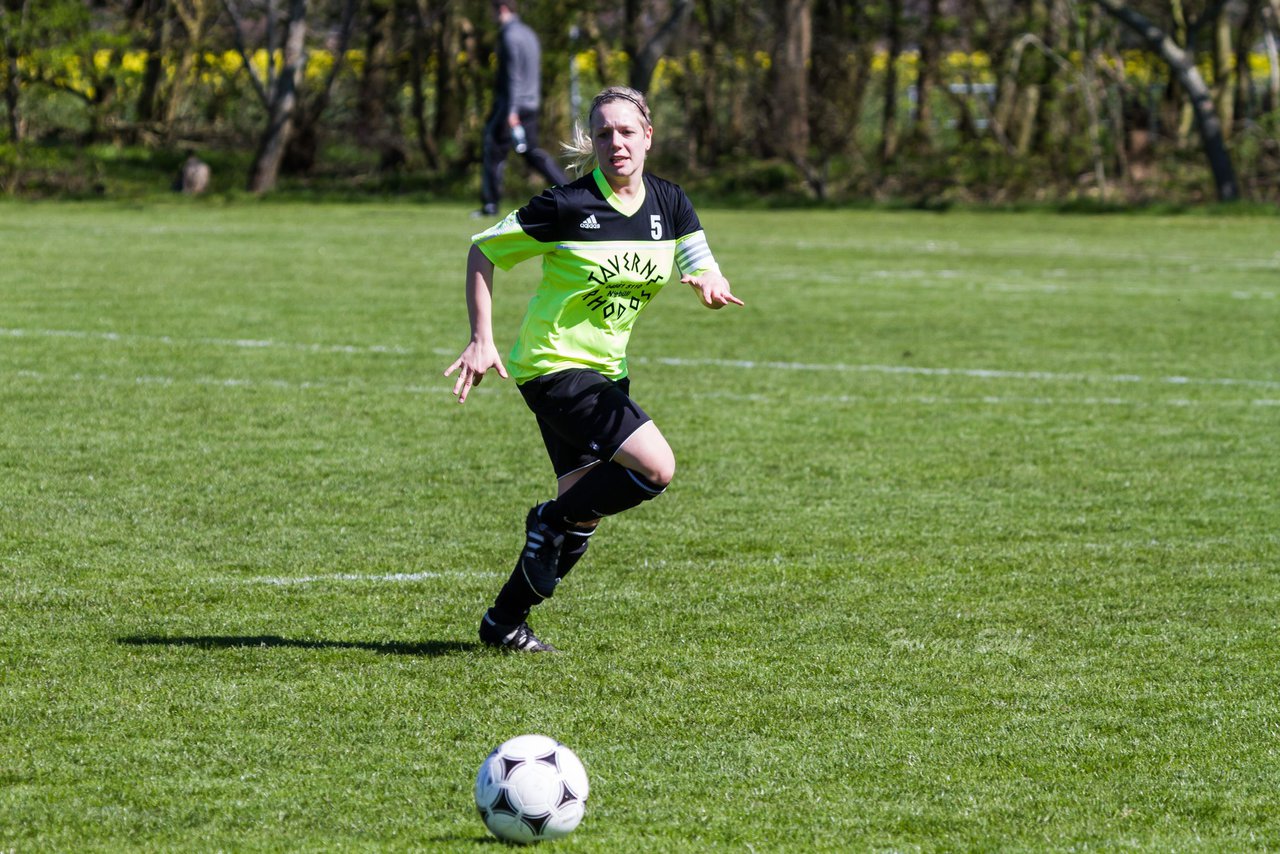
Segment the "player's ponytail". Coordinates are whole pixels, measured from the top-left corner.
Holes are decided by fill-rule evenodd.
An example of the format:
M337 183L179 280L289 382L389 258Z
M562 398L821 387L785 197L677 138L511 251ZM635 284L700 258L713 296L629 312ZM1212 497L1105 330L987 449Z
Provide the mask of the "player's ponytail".
M562 144L562 153L568 161L568 171L579 177L593 170L596 164L595 152L589 135L580 123L575 123L571 139Z

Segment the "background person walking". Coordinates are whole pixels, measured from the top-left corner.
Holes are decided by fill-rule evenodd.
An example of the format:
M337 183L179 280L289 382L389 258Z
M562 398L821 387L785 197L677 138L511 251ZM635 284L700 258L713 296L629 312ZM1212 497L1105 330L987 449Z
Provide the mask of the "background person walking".
M480 215L491 216L498 213L507 158L513 146L529 165L553 186L568 183L568 178L555 159L538 146L541 70L541 51L537 34L518 17L516 0L502 0L493 4L494 13L500 25L497 50L498 62L493 108L484 129L481 201Z

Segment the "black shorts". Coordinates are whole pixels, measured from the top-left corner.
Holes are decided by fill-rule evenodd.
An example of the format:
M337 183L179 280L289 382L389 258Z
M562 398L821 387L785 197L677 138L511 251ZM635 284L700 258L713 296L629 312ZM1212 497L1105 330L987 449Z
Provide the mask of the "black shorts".
M586 369L570 369L547 374L524 382L519 388L529 408L535 415L557 479L595 462L611 459L635 430L652 419L629 396L629 378L613 381L595 371Z

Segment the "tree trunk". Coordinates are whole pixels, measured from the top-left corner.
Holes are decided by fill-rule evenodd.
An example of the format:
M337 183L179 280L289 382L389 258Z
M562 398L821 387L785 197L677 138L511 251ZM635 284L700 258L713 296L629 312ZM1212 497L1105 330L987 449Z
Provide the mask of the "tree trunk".
M1040 74L1036 84L1038 95L1035 114L1030 118L1033 122L1031 148L1035 152L1049 155L1050 162L1063 166L1063 150L1058 141L1070 133L1068 128L1055 128L1055 120L1058 116L1059 86L1055 85L1059 71L1050 54L1041 58ZM1054 55L1066 57L1071 53L1070 36L1070 21L1075 18L1069 12L1062 9L1059 0L1048 0L1045 4L1045 25L1043 42Z
M1226 147L1220 120L1214 109L1212 93L1197 69L1193 53L1183 50L1166 34L1144 17L1117 0L1094 0L1106 11L1142 38L1150 48L1167 63L1188 96L1196 121L1203 150L1208 160L1220 201L1234 201L1239 199L1239 187L1229 153Z
M1014 124L1016 128L1016 136L1013 144L1018 156L1025 156L1030 153L1033 143L1035 127L1040 111L1041 88L1038 83L1024 88L1020 95L1017 108L1014 114Z
M920 42L916 91L917 95L917 106L916 119L912 134L914 142L926 150L932 146L933 136L933 112L931 103L933 90L939 75L942 48L941 17L941 0L927 0L927 19L923 36Z
M6 107L10 142L15 143L21 142L21 123L19 117L20 82L17 61L19 53L11 29L7 12L3 4L0 4L0 31L2 35L5 75L4 96Z
M1264 28L1265 32L1264 43L1269 62L1268 91L1264 111L1269 112L1280 109L1280 0L1271 0L1263 9Z
M283 51L282 65L269 90L268 121L250 170L249 191L260 194L268 192L275 187L284 155L292 130L299 97L299 92L305 60L305 45L307 0L290 0Z
M1177 143L1181 147L1186 145L1194 120L1194 111L1176 75L1171 75L1169 87L1176 111L1176 122L1171 125L1175 130ZM1190 52L1194 54L1195 50L1191 42L1191 32L1183 0L1169 0L1173 27L1172 37L1175 44L1190 47Z
M457 29L448 11L448 3L437 15L429 15L422 10L420 1L414 0L422 21L419 25L421 33L424 69L426 60L431 51L429 47L434 37L437 65L434 131L430 143L434 146L436 140L445 140L455 136L462 124L462 107L465 97L455 61L459 52L456 45Z
M974 103L982 104L978 109L981 114L983 123L989 128L992 111L993 96L977 86L972 67L966 67L960 77L961 87L953 91L948 85L945 95L958 113L955 123L961 146L974 142L981 136L981 121L975 116ZM975 26L977 21L972 15L960 15L956 20L957 26L952 36L961 44L967 45L973 54L984 53L989 57L989 68L997 72L1003 67L1004 56L984 49L985 38L979 35Z
M442 167L435 136L426 114L426 100L424 86L424 76L427 63L429 41L431 37L422 8L418 0L410 0L410 15L413 27L413 33L411 41L412 63L409 71L412 100L411 106L419 149L429 170L436 172ZM441 114L446 108L443 100L450 88L448 84L442 82L451 72L451 65L444 50L442 40L437 76L440 98L437 102L436 115L438 128ZM438 29L442 34L446 26L441 25Z
M182 55L165 99L163 120L166 126L166 132L171 138L179 129L174 126L186 107L188 96L204 62L205 33L217 15L217 3L212 0L167 0L187 34L182 43ZM219 114L222 97L215 95L206 106L206 116L211 120Z
M858 145L858 130L873 74L874 52L874 44L864 31L852 56L853 67L852 72L853 80L848 101L849 109L847 143L846 150L861 155L861 151Z
M359 79L356 109L357 121L355 131L356 140L361 145L379 144L385 136L387 117L387 105L391 97L390 74L393 48L394 18L387 2L374 2L369 4L366 25L363 73Z
M1234 125L1235 81L1236 70L1233 66L1235 54L1232 45L1232 36L1230 19L1225 8L1219 10L1214 22L1213 61L1214 76L1213 85L1213 99L1218 117L1221 123L1224 140L1230 138Z
M896 156L898 145L898 119L897 110L898 88L897 66L902 47L902 35L901 28L902 6L901 0L888 0L885 27L885 35L887 55L883 96L883 111L881 128L880 161L883 166L892 162Z
M147 56L137 102L137 114L139 122L146 123L153 121L157 113L159 83L163 76L163 59L167 49L172 12L168 0L159 0L159 10L147 9L144 13L144 18L149 21L151 28L147 38L146 51Z
M809 140L811 155L822 166L836 158L848 156L861 160L857 137L864 104L874 45L864 8L859 4L847 4L840 0L820 0L814 5L812 22L813 36L812 54L808 69L809 93Z
M701 164L705 168L715 168L726 154L742 144L745 131L743 111L739 106L743 99L741 77L736 71L732 59L732 33L735 21L734 11L728 4L707 1L702 4L700 55L703 61L695 68L700 68L696 75L697 107L689 122L690 132L695 138Z
M330 102L333 86L345 62L359 0L345 0L343 14L338 30L336 43L333 47L334 59L322 84L317 88L310 89L312 96L309 101L299 95L293 118L293 130L287 143L281 167L286 174L307 174L314 166L319 153L321 119ZM375 99L384 100L380 93ZM305 56L302 64L305 69Z
M1236 123L1252 121L1257 115L1258 100L1254 91L1250 61L1252 46L1261 41L1262 8L1262 0L1249 0L1245 16L1240 28L1236 42L1233 63L1236 70L1234 77L1235 86L1234 101Z
M808 70L812 47L811 0L781 0L778 10L781 16L780 45L774 61L773 99L774 127L777 131L779 152L803 170L807 162L809 143Z
M640 92L647 93L652 84L652 79L659 61L665 52L669 43L682 28L693 10L693 0L675 0L667 19L643 47L639 47L633 42L628 52L631 58L630 86ZM628 0L626 7L628 19L635 14L636 0ZM635 31L630 26L628 31Z
M643 4L642 0L626 0L623 4L623 21L622 50L630 58L631 70L629 75L628 86L635 77L635 66L641 50L639 42L640 34L642 8Z
M992 8L989 0L974 0L982 26L971 28L971 33L983 35L973 43L978 50L985 50L990 57L992 71L997 76L996 87L987 110L991 132L1007 153L1013 153L1009 138L1018 92L1017 65L1021 58L1013 48L1013 40L1008 33L1018 23L1000 10Z

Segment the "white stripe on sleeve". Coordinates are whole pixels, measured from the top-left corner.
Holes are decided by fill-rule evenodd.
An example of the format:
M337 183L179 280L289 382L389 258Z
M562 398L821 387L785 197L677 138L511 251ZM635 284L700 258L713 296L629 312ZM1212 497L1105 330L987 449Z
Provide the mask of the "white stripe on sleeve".
M681 275L694 275L713 270L719 270L718 265L712 254L703 231L699 230L683 237L678 240L675 247L677 264Z

